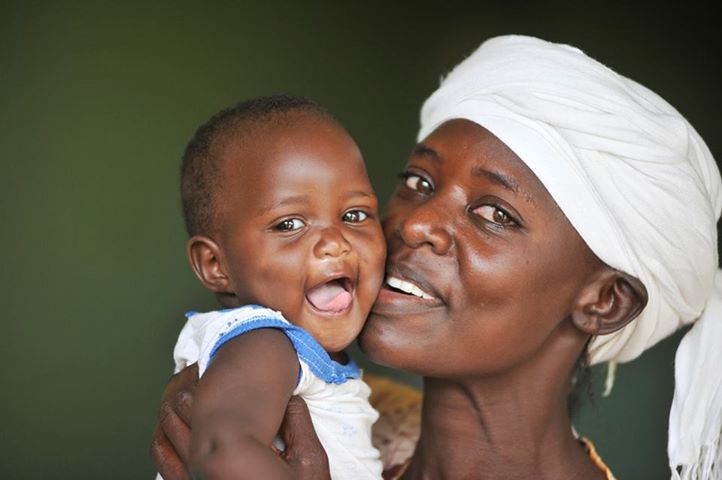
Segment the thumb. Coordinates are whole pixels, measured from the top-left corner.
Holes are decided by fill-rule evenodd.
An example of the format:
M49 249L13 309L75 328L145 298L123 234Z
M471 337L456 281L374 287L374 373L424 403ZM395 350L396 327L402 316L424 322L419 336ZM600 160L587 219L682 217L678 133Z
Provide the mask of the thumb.
M304 400L297 396L292 396L288 403L283 421L279 430L279 435L285 443L285 451L281 454L294 472L294 478L298 480L303 479L330 479L327 455L316 434L307 405Z

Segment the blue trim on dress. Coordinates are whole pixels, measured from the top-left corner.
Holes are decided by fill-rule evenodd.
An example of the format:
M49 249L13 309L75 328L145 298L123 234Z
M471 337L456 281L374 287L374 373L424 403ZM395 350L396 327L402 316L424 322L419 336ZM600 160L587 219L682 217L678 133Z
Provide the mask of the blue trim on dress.
M234 338L250 331L265 328L276 328L281 330L290 340L300 360L304 361L315 375L327 383L338 384L344 383L349 379L355 379L361 376L360 369L351 358L345 366L332 359L314 337L302 328L282 320L280 314L261 306L255 305L247 305L239 308L221 310L221 312L228 313L234 310L248 309L249 306L254 310L265 310L254 317L241 321L240 323L221 335L214 345L209 356L209 365L217 352L224 344Z

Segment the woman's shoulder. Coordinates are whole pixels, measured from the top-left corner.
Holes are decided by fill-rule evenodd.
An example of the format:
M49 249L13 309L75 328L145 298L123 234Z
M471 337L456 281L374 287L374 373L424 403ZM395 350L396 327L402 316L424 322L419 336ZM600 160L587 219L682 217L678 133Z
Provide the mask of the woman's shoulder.
M371 389L370 402L379 412L379 420L373 425L372 440L374 445L379 449L384 470L384 479L392 479L397 478L406 466L412 455L419 437L420 429L422 394L416 389L400 382L382 376L364 373L364 379Z

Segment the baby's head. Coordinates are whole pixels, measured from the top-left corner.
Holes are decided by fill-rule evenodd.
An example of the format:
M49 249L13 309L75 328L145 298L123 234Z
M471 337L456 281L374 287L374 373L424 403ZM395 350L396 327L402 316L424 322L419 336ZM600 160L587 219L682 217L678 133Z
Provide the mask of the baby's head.
M214 292L226 308L255 302L280 311L289 321L309 331L328 352L338 352L350 344L360 331L375 299L382 281L385 256L385 243L379 221L377 200L368 178L360 151L345 129L322 107L307 99L283 96L254 98L217 113L198 129L186 148L182 163L181 190L185 222L190 238L187 249L189 259L196 275L207 289Z

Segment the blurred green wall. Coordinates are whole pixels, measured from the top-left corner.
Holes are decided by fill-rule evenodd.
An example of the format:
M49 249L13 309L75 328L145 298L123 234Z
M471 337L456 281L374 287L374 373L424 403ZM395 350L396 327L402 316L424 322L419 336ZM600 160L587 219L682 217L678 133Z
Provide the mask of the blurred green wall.
M196 126L219 108L250 96L284 91L309 96L328 106L345 123L362 148L381 198L387 198L414 139L419 105L448 70L487 37L504 33L524 33L576 44L598 59L658 91L687 115L719 158L722 153L717 117L722 109L718 21L701 7L667 7L652 3L621 7L613 3L503 1L466 3L442 2L437 7L365 2L262 2L157 3L0 2L0 161L3 263L0 287L3 311L0 343L0 470L7 479L151 479L154 472L147 451L159 396L172 368L171 350L187 309L213 308L214 300L199 286L186 264L176 182L180 153ZM614 395L585 404L579 412L580 432L594 438L602 454L622 479L667 479L665 454L666 416L671 399L673 353L679 334L619 371Z

